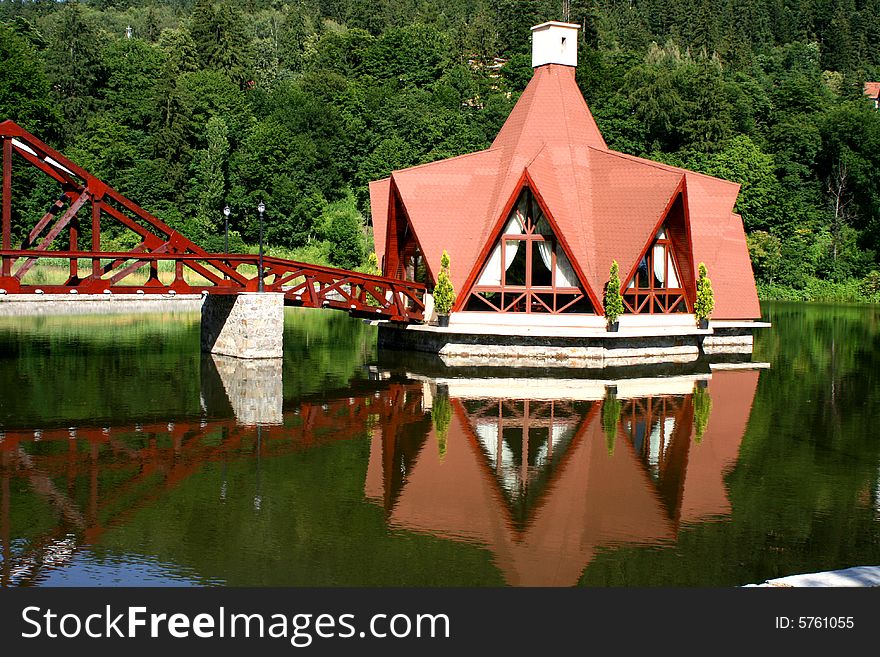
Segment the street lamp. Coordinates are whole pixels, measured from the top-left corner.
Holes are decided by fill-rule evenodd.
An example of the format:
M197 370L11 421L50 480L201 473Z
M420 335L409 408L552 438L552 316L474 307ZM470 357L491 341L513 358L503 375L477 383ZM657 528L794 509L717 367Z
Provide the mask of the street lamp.
M259 218L259 253L258 292L264 292L263 271L263 216L265 209L265 203L261 200L258 206Z
M229 217L231 212L230 208L227 204L223 209L223 213L225 218L225 244L224 253L229 254Z

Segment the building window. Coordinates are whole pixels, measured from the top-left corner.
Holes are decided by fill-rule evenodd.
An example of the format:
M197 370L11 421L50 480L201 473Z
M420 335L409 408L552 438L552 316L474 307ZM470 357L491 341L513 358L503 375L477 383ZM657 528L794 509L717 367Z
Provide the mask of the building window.
M464 311L536 313L552 314L563 313L595 313L592 304L580 285L577 275L542 210L529 189L525 189L520 195L498 241L494 246L464 306Z
M636 271L624 291L624 304L625 312L636 314L645 313L661 314L682 312L689 312L671 243L665 225L657 232L654 242L642 258Z
M543 503L545 494L552 490L554 480L562 470L566 457L585 435L591 417L595 417L596 402L580 401L551 401L481 398L461 399L474 442L497 483L517 529L524 530Z

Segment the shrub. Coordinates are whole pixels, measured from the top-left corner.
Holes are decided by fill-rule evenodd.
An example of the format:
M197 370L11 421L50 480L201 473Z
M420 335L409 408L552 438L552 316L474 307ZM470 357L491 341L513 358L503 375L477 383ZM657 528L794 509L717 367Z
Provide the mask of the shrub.
M449 271L450 259L445 249L441 258L441 269L438 275L437 284L434 289L434 302L437 313L445 315L449 313L454 305L456 296L453 286L449 277Z
M707 427L712 408L712 400L707 389L698 386L695 390L693 396L693 408L694 414L695 436L696 442L700 443Z
M707 269L704 263L700 263L698 269L699 274L697 283L696 298L694 309L694 315L698 321L709 318L714 308L714 294L710 280L707 275Z
M367 265L367 273L379 276L382 274L378 261L378 255L374 252L370 252L368 256Z
M601 417L604 432L606 436L606 443L609 454L613 456L618 425L622 407L620 402L617 397L615 392L609 391L603 403Z
M880 271L873 270L860 282L860 290L864 297L873 300L880 300Z
M438 450L441 458L445 456L447 447L447 440L449 427L452 415L452 407L447 391L443 390L438 385L438 390L433 399L431 415L435 429L438 442Z
M775 284L758 284L758 295L761 300L821 302L864 303L880 303L880 274L872 272L862 279L853 278L837 282L823 280L811 277L807 278L804 288L795 288L790 286Z
M609 324L613 324L624 311L622 295L620 291L621 284L619 276L619 266L615 259L612 263L610 268L609 279L605 286L603 303L606 319Z

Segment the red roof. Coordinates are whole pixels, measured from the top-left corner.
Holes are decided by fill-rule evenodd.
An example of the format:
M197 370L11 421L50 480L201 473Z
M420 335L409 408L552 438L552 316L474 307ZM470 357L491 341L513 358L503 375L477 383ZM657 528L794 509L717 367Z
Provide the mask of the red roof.
M880 82L865 82L864 87L864 94L874 99L880 98Z
M450 252L452 283L460 294L477 274L525 180L529 182L545 207L594 299L599 301L612 259L618 261L623 279L634 269L672 202L682 193L688 209L694 266L705 261L716 294L716 319L753 319L761 316L741 219L733 211L740 185L609 150L577 86L573 67L550 64L538 68L489 150L393 172L391 178L370 183L377 256L384 254L390 189L392 179L431 271L437 273L442 250Z
M390 194L390 177L382 180L371 183L369 187L375 250L380 268L385 252L386 235Z

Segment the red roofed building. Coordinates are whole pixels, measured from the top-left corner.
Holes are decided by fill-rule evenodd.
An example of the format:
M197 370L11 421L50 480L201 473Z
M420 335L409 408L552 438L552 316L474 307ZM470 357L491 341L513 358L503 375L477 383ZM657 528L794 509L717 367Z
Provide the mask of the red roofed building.
M880 82L865 82L864 87L864 94L870 98L873 101L875 109L880 109Z
M488 150L393 172L391 177L371 183L370 191L376 250L385 275L436 283L442 251L450 254L452 282L457 292L455 313L512 313L601 316L603 291L613 259L618 262L627 314L691 314L695 298L695 272L700 261L706 264L715 292L714 320L751 320L761 317L742 221L734 211L739 184L609 150L575 81L577 25L551 22L533 28L533 77Z

